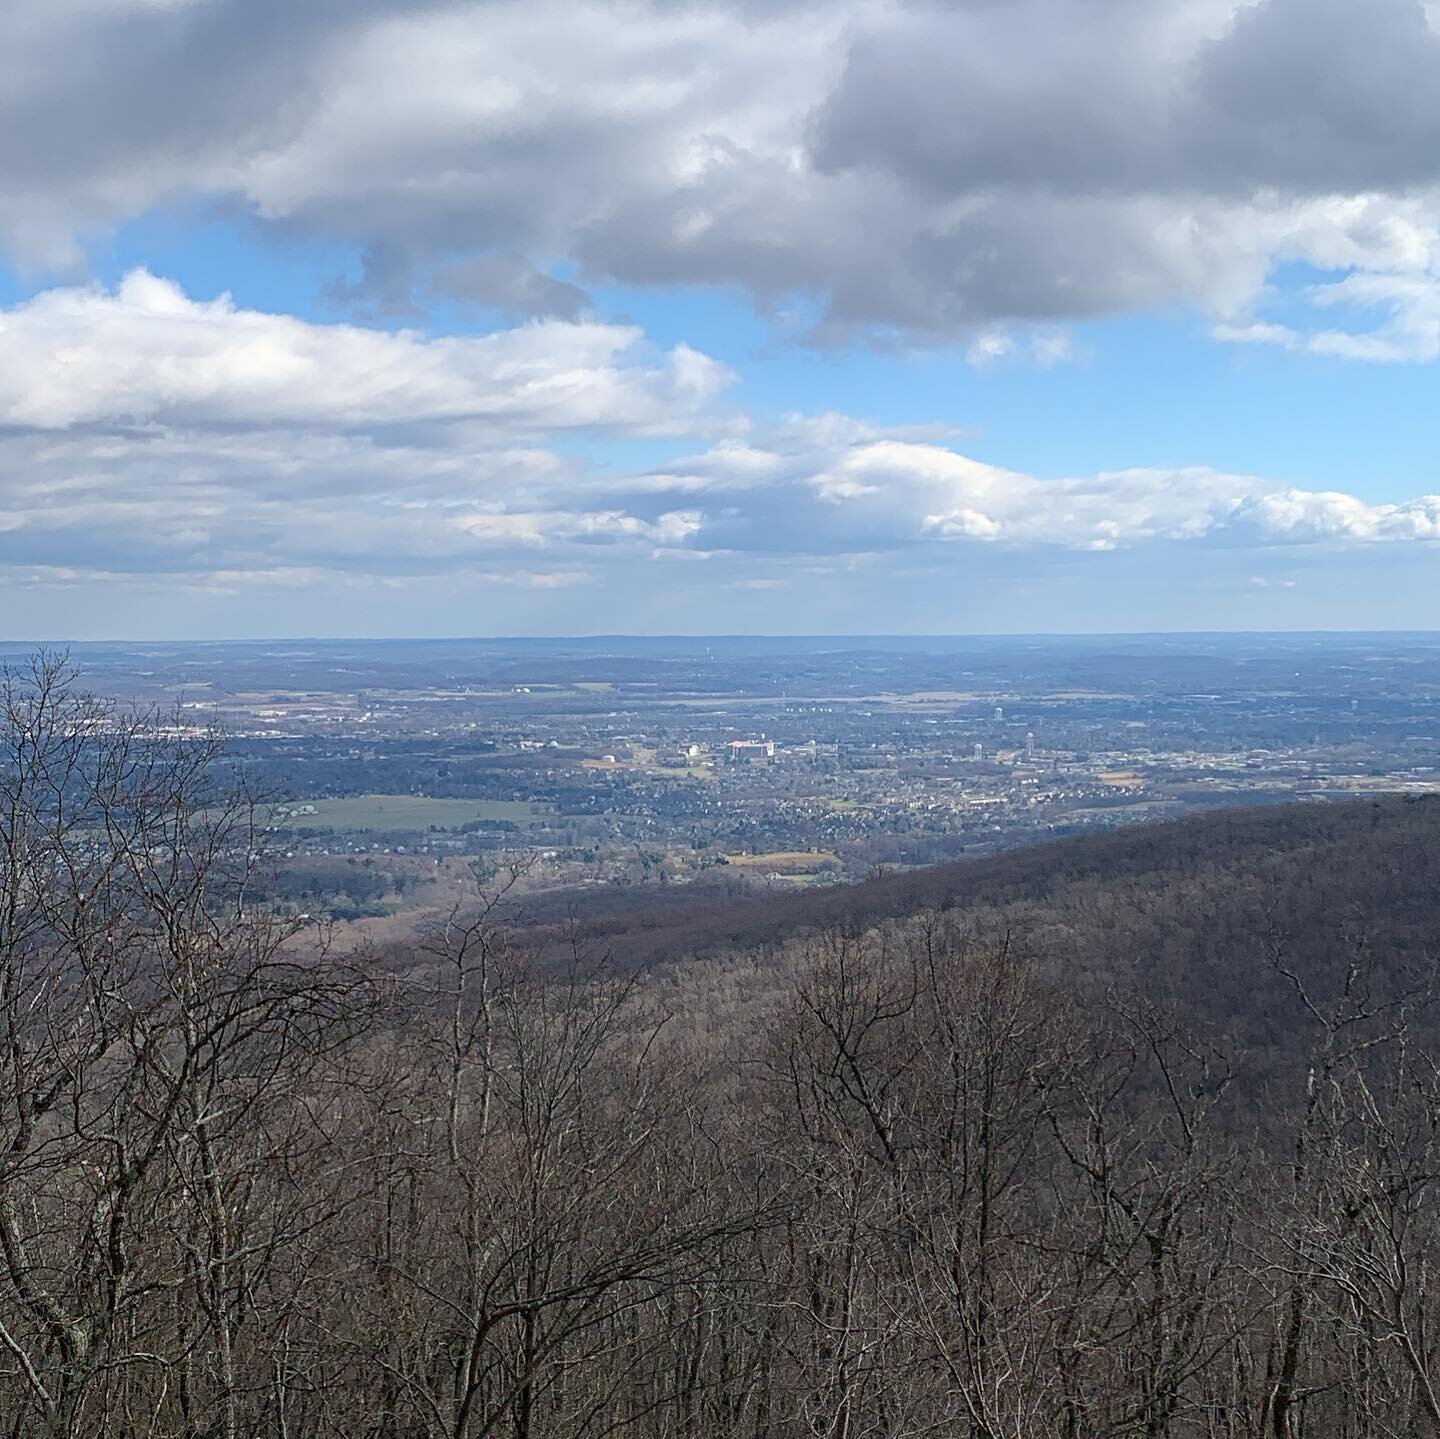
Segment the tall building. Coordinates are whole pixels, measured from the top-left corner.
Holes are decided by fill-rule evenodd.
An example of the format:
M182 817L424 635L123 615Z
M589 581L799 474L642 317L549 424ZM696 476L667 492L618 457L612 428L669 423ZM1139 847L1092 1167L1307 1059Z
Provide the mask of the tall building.
M769 760L775 758L776 748L775 741L760 739L730 741L727 747L730 763L756 762Z

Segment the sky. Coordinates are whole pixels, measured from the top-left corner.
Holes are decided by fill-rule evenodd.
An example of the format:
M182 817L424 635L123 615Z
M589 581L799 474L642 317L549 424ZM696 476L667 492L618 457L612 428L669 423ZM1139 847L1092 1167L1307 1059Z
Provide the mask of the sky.
M1440 628L1440 0L8 0L0 9L0 638L43 639L725 633L915 634Z

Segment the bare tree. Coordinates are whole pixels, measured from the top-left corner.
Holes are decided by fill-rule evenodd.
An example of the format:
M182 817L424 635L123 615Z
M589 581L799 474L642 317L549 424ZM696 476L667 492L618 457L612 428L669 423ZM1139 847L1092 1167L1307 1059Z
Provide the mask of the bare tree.
M95 1414L134 1407L137 1385L178 1405L190 1432L238 1436L241 1390L233 1350L246 1313L240 1302L262 1250L243 1239L236 1188L244 1171L256 1175L252 1128L294 1092L289 1062L303 1048L322 1047L353 984L308 953L303 959L288 952L297 927L252 894L262 860L256 807L242 791L218 783L219 736L178 732L81 694L63 660L44 657L0 683L0 1058L6 1104L0 1175L0 1342L23 1381L29 1423L56 1437L84 1432Z

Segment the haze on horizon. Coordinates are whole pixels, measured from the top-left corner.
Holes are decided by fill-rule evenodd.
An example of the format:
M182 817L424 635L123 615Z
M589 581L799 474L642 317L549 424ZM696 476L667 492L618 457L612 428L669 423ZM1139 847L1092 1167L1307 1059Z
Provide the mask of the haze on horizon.
M106 0L10 0L0 28L0 638L156 638L525 634L936 634L1421 629L1440 626L1436 363L1440 356L1440 6L1430 0L565 0Z

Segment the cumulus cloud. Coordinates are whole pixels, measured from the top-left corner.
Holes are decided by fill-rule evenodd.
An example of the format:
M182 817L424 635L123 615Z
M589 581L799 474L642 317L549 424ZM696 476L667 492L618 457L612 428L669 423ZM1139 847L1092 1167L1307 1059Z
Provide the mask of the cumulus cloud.
M85 423L209 426L286 425L346 429L461 421L500 423L510 430L614 429L656 434L694 425L697 414L732 378L724 367L682 343L663 356L644 356L641 332L631 327L550 321L471 338L430 338L343 325L314 325L291 317L238 309L228 297L197 303L170 282L138 269L112 294L96 288L50 290L0 316L0 425L55 430Z
M1431 495L1401 504L1374 504L1345 493L1287 490L1253 496L1238 512L1240 518L1253 521L1263 536L1286 540L1338 540L1356 542L1440 540L1440 496Z
M715 397L726 376L694 351L655 352L636 331L583 323L528 324L471 341L301 321L190 298L173 284L140 272L114 292L63 287L0 313L0 586L61 591L120 585L301 597L328 586L504 588L533 595L631 583L658 560L686 560L699 588L756 595L798 575L822 587L862 565L877 586L917 565L955 574L1001 556L1019 573L1037 556L1122 558L1127 551L1326 552L1428 547L1440 541L1440 495L1384 503L1199 467L1044 478L967 456L964 438L940 428L888 429L835 413L756 424ZM622 460L632 444L662 436L691 449L647 468Z
M1429 280L1440 262L1440 44L1433 8L1414 0L1017 0L999 5L927 0L440 0L421 6L401 0L12 0L0 17L0 242L24 264L76 264L82 238L162 204L208 202L248 216L274 233L324 237L365 251L363 273L337 283L333 294L362 311L403 313L435 292L519 314L581 318L589 282L742 285L764 306L804 294L818 310L817 339L888 335L972 341L981 360L1038 325L1037 358L1063 354L1043 338L1056 322L1177 300L1208 307L1241 336L1276 264L1294 260L1388 282ZM1344 350L1364 359L1423 353L1403 331ZM1418 291L1393 288L1389 298L1406 315Z
M682 469L671 475L675 495L687 494L701 519L692 542L703 548L816 554L908 550L939 546L1103 552L1163 543L1229 544L1246 547L1302 543L1361 544L1440 540L1440 497L1425 496L1403 504L1370 503L1349 494L1279 487L1260 478L1197 467L1177 470L1137 469L1079 477L1043 479L983 463L952 449L861 431L840 445L798 445L771 455L766 485L737 496L705 455L687 477ZM715 476L712 502L706 503L699 475Z
M272 588L329 573L395 579L473 569L497 576L535 574L534 588L564 588L581 568L532 567L533 551L682 544L696 522L678 505L642 515L621 511L587 490L588 468L564 448L732 431L740 418L713 403L730 378L727 370L685 345L660 353L635 328L545 320L471 339L307 323L292 317L239 309L227 298L199 303L170 282L140 270L111 293L91 286L54 289L0 313L0 565L72 584L74 575L210 575L229 588L246 572Z

